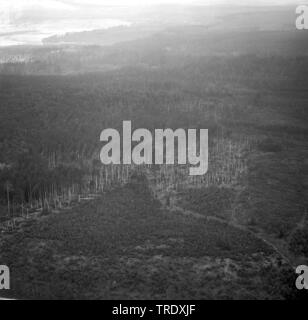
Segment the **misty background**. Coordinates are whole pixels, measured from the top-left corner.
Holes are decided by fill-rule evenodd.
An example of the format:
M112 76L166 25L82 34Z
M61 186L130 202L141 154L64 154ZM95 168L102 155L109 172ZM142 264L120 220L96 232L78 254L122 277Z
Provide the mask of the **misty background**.
M177 13L183 18L181 22L185 21L188 24L198 24L205 25L213 23L223 16L228 8L228 13L232 12L231 7L250 7L249 11L256 11L255 7L268 6L295 6L308 1L284 0L276 1L272 0L268 1L264 0L250 1L236 0L232 1L220 0L206 0L202 1L198 0L142 0L120 0L116 1L104 0L102 1L96 0L0 0L0 46L17 45L23 44L32 45L42 44L42 40L54 35L62 35L66 33L105 29L118 26L129 26L142 23L150 22L158 24L163 23L165 25L172 16ZM207 14L198 21L193 20L192 14L186 14L191 11L190 6L197 8L201 6ZM165 21L162 16L157 17L160 11L165 11ZM152 14L156 11L156 16Z

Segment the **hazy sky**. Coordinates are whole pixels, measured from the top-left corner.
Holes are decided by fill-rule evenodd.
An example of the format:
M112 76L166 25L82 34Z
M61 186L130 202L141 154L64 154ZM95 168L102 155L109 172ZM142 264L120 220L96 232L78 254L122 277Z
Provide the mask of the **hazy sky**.
M66 9L73 8L77 6L103 6L110 5L114 6L119 5L123 6L124 5L134 6L139 5L167 4L202 4L207 5L224 4L251 5L259 5L276 4L276 5L305 3L307 0L0 0L0 10L4 10L8 8L12 8L18 10L24 8L38 6L53 9Z

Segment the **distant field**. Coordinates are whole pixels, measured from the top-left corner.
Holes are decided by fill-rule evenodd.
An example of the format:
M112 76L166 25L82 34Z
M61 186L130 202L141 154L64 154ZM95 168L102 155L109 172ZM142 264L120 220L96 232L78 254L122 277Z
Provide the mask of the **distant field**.
M122 298L162 298L232 298L254 299L264 295L272 298L268 283L262 279L262 272L266 272L266 261L272 264L277 258L269 246L244 231L216 222L208 222L171 213L160 208L155 201L128 187L107 193L99 200L72 210L43 218L34 223L30 221L20 225L17 233L3 235L1 247L1 262L11 266L12 280L12 289L9 296L19 298L105 298L109 299ZM276 298L282 297L277 293Z

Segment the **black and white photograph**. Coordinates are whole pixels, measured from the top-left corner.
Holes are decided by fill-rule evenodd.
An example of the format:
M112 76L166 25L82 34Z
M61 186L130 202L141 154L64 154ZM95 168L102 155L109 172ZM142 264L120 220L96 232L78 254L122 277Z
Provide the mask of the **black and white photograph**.
M109 300L108 316L132 315L136 318L151 316L180 315L188 318L200 310L199 302L213 300L308 300L308 0L0 0L0 303L11 300Z

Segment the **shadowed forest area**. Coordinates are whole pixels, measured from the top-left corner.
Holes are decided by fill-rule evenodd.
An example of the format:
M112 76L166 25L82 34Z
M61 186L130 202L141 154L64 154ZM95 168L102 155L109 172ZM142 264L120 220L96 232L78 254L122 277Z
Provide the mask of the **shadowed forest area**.
M277 11L270 9L272 16L249 12L255 24L247 31L244 27L248 22L235 12L225 15L230 27L227 31L218 24L180 24L175 15L168 24L155 25L138 21L133 27L119 27L104 31L69 34L45 40L43 46L0 47L0 262L11 268L11 289L7 295L14 298L62 299L293 299L304 298L305 293L296 290L294 267L308 262L307 171L308 33L294 30L289 26L289 9L283 13L284 29L277 22ZM121 129L123 120L131 120L134 128L146 128L152 131L156 128L205 128L209 130L209 170L205 176L189 176L186 165L102 165L99 159L100 133L105 128ZM202 21L202 11L190 16L195 21Z

